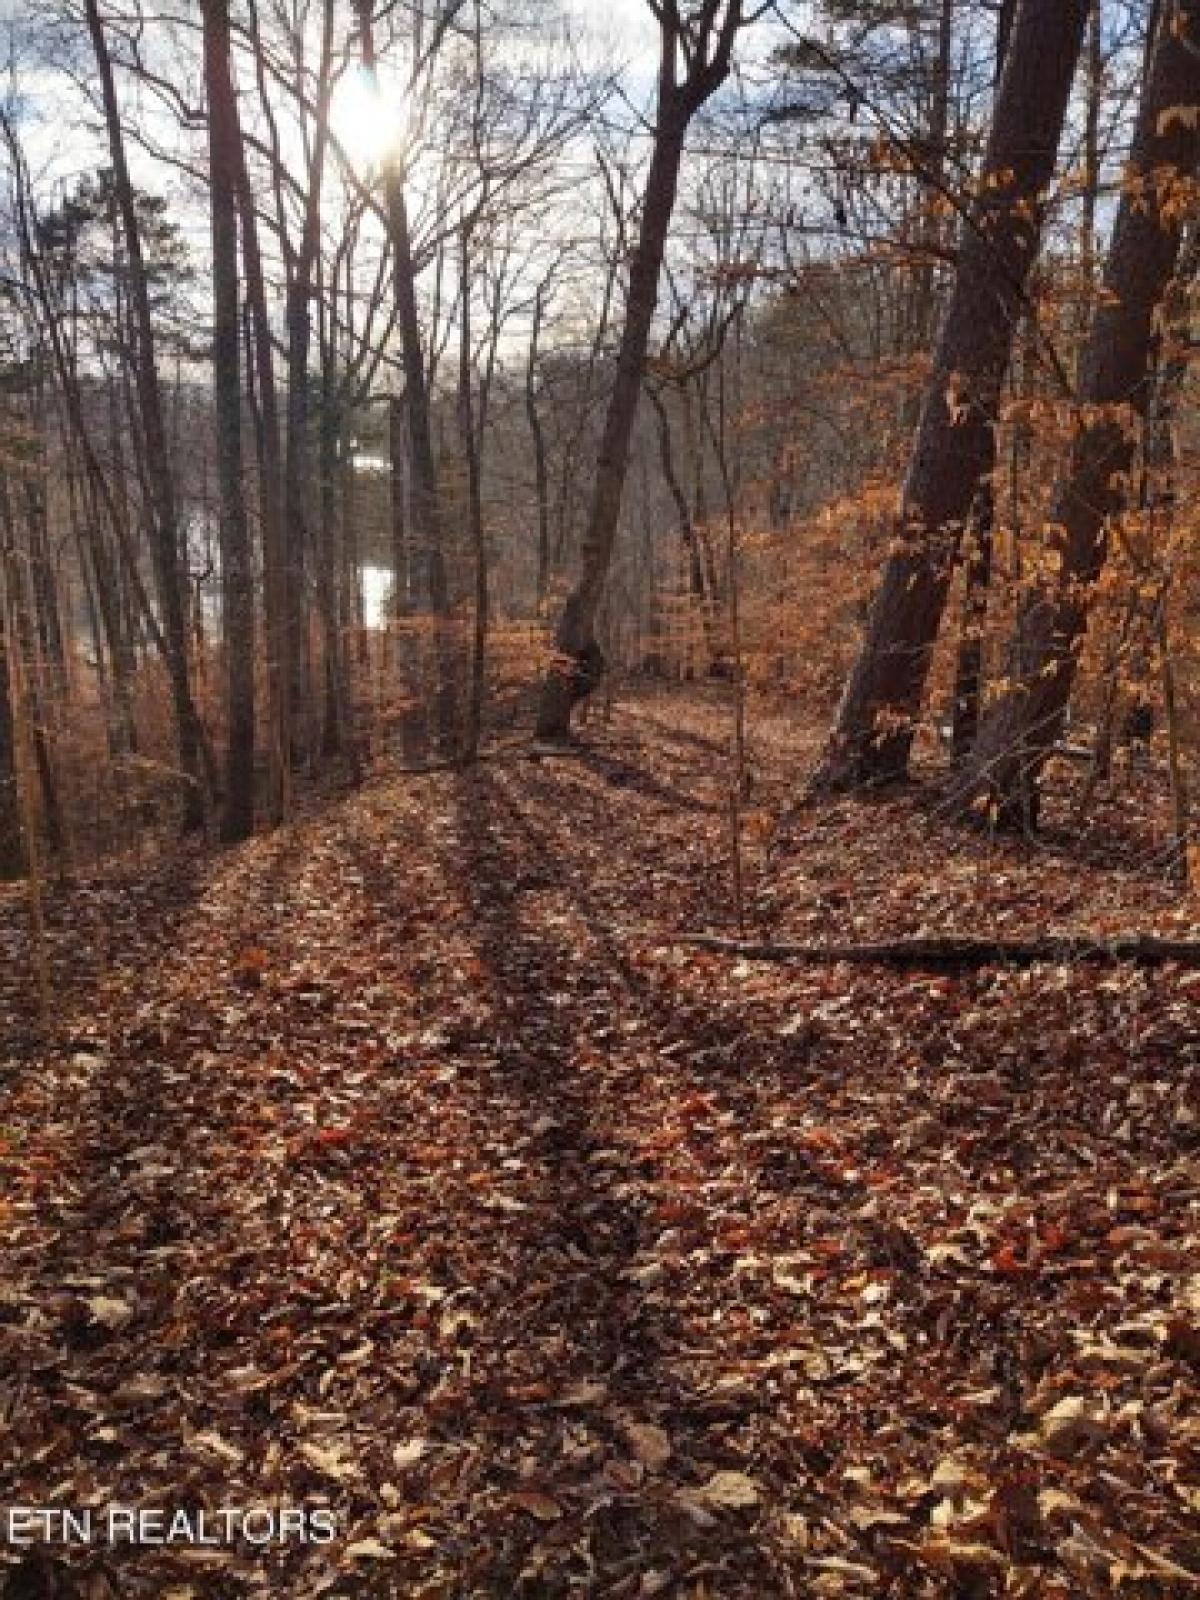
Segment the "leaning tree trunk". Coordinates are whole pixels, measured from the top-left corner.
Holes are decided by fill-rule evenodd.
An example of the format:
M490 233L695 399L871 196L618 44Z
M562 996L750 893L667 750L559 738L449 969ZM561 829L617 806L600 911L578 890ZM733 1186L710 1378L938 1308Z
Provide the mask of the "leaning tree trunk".
M1200 153L1200 0L1176 0L1163 8L1148 65L1131 153L1130 170L1116 221L1103 286L1081 371L1079 421L1067 472L1054 491L1049 524L1060 559L1055 574L1035 587L1020 610L1014 642L1011 687L984 718L972 755L955 789L960 808L984 811L1002 824L1034 824L1039 770L1060 734L1078 663L1091 595L1107 554L1107 522L1121 507L1135 446L1136 423L1151 370L1159 314L1176 266L1183 228L1194 208L1194 188Z
M595 636L596 617L614 548L632 438L669 226L673 213L686 134L691 118L722 84L730 71L734 42L745 21L742 0L730 0L718 24L716 4L706 4L691 24L682 21L675 4L655 8L660 19L661 51L656 128L637 240L631 261L628 294L614 380L605 419L588 520L582 542L580 578L566 599L555 635L556 656L543 681L536 729L539 739L562 742L569 737L572 709L595 688L606 663ZM678 58L687 66L684 80L677 81Z
M158 370L148 278L107 38L96 0L85 0L85 11L100 83L117 206L128 261L130 306L134 338L133 365L151 505L152 553L164 645L184 781L184 828L190 831L204 823L204 738L191 690L187 643L187 627L182 589L180 524Z
M1088 0L1023 0L1009 42L975 206L963 232L955 286L937 344L934 366L905 481L897 524L897 548L887 563L862 650L850 676L817 782L822 787L841 788L903 778L963 530L988 463L991 430L1030 271L1039 246L1046 190L1051 180L1088 8Z
M616 376L605 419L588 522L582 539L582 575L566 600L554 639L558 659L544 678L537 722L538 738L563 741L569 734L572 707L594 689L604 669L604 657L595 638L595 621L615 542L634 426L669 225L673 211L688 119L668 101L661 108L644 201L642 222L631 267L627 307L617 359Z
M238 129L231 72L228 0L203 0L203 15L206 83L208 96L214 333L213 337L214 393L220 509L220 543L227 715L226 788L221 834L229 842L249 837L254 825L255 704L254 699L254 574L243 479L237 211L235 185Z

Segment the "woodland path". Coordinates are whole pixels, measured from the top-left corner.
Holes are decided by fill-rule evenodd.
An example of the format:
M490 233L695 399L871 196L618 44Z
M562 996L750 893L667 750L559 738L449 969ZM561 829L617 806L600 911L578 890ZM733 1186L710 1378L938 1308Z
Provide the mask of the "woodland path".
M80 1580L88 1596L727 1597L993 1594L1065 1595L1194 1593L1200 1568L1198 974L1056 967L946 975L768 967L677 946L672 931L730 928L721 726L703 699L632 705L572 758L493 760L467 772L381 778L276 836L130 878L107 874L52 905L56 988L66 1007L46 1049L19 1019L20 983L10 975L0 1085L0 1503L333 1507L338 1541L259 1559L231 1551L117 1552ZM1134 847L1105 875L1064 854L957 841L911 796L865 808L840 805L796 819L768 876L762 847L796 759L784 736L763 739L750 829L757 932L859 937L970 918L994 931L1192 927ZM18 947L20 908L8 903L0 939Z

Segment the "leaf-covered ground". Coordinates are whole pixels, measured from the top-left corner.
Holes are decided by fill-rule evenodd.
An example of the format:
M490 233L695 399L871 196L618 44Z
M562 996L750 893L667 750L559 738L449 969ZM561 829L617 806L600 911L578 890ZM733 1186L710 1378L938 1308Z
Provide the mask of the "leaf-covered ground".
M0 1068L0 1505L331 1506L339 1538L319 1548L81 1551L74 1562L88 1596L706 1597L1183 1595L1200 1588L1200 1104L1200 972L1047 966L955 976L753 964L677 945L676 932L731 928L725 729L704 699L631 704L569 758L531 760L516 751L463 773L384 777L272 838L131 875L108 874L51 897L52 973L60 1007L48 1044L30 1026L23 911L11 898L0 922L7 1049ZM1197 908L1162 881L1154 848L1110 806L1078 846L990 844L945 827L926 793L804 810L776 829L806 746L782 724L761 723L747 820L749 928L809 940L924 931L1191 930Z

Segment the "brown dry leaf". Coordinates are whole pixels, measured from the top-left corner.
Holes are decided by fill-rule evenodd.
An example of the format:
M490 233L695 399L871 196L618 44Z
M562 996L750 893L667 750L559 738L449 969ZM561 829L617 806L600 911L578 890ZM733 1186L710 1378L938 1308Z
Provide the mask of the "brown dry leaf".
M1047 1488L1040 1491L1037 1497L1038 1506L1042 1516L1048 1519L1058 1517L1077 1516L1085 1510L1083 1503L1073 1494L1054 1488Z
M232 1465L240 1465L244 1459L244 1452L214 1431L209 1430L193 1434L188 1442L189 1449L213 1456Z
M742 1472L730 1470L722 1470L713 1474L703 1485L685 1491L687 1498L696 1501L709 1508L724 1509L747 1509L757 1506L761 1499L760 1488L754 1480Z
M653 1472L665 1466L673 1453L669 1436L661 1427L651 1424L628 1423L623 1430L637 1460Z
M368 1538L350 1543L342 1552L343 1559L348 1561L369 1560L392 1561L396 1559L396 1553L377 1539Z
M305 1443L300 1446L300 1455L314 1468L326 1476L336 1481L343 1481L359 1474L359 1468L355 1462L346 1458L336 1446L324 1446L313 1443Z
M1195 1183L1194 1033L1200 974L1113 964L930 974L741 961L676 945L656 930L728 926L723 714L686 694L653 703L631 696L587 761L490 763L473 774L373 780L285 831L214 858L198 851L163 907L104 885L51 899L54 967L96 946L120 960L95 995L84 981L60 1043L1 1062L6 1255L0 1294L0 1500L65 1503L136 1478L152 1505L186 1479L197 1500L294 1494L337 1500L353 1548L312 1553L313 1591L456 1600L466 1570L479 1594L560 1593L575 1585L586 1512L594 1590L743 1596L876 1594L886 1579L938 1591L1091 1594L1183 1593L1196 1562L1192 1367L1200 1350ZM1063 920L1086 938L1142 927L1194 937L1198 909L1131 864L975 841L899 795L871 809L823 801L755 886L752 918L762 937L863 942L964 929L1013 938ZM198 1593L231 1573L284 1600L285 1577L246 1569L241 1551L179 1553ZM801 747L765 720L756 785L785 804ZM618 1282L637 1372L594 1321ZM0 888L0 951L25 948L25 906ZM1120 796L1098 800L1090 830L1135 823ZM241 994L228 986L237 951L251 953ZM1007 1245L1023 1269L997 1273L992 1255Z
M924 1561L939 1570L960 1574L965 1573L969 1575L1003 1571L1009 1565L1007 1557L995 1547L977 1542L957 1540L946 1537L937 1537L926 1540L919 1548Z
M859 1531L869 1532L877 1529L896 1528L911 1528L911 1519L905 1515L878 1507L850 1507L848 1519Z
M539 1521L548 1523L556 1521L562 1517L563 1511L558 1502L550 1495L537 1491L522 1491L509 1496L509 1503L515 1508L525 1512Z
M874 1568L837 1556L811 1556L806 1558L806 1565L819 1572L838 1579L842 1578L859 1583L874 1583L878 1581L878 1573Z
M111 1330L118 1330L131 1321L135 1313L135 1308L127 1301L104 1295L98 1295L87 1298L84 1302L92 1320Z
M1107 1424L1101 1409L1096 1403L1081 1396L1066 1396L1044 1413L1039 1420L1035 1437L1046 1449L1059 1454L1071 1454L1086 1445L1104 1437L1107 1432Z

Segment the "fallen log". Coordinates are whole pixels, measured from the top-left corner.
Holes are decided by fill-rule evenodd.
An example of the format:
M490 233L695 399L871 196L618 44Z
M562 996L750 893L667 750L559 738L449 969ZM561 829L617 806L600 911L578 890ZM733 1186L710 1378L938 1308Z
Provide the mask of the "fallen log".
M1150 935L1123 935L1101 940L1079 935L1052 935L1023 939L988 939L963 936L921 937L872 943L820 945L747 940L707 934L685 934L667 941L735 956L749 961L820 964L842 963L921 970L972 970L994 965L1027 966L1043 963L1131 964L1151 967L1174 962L1188 967L1200 967L1200 941L1163 938Z

